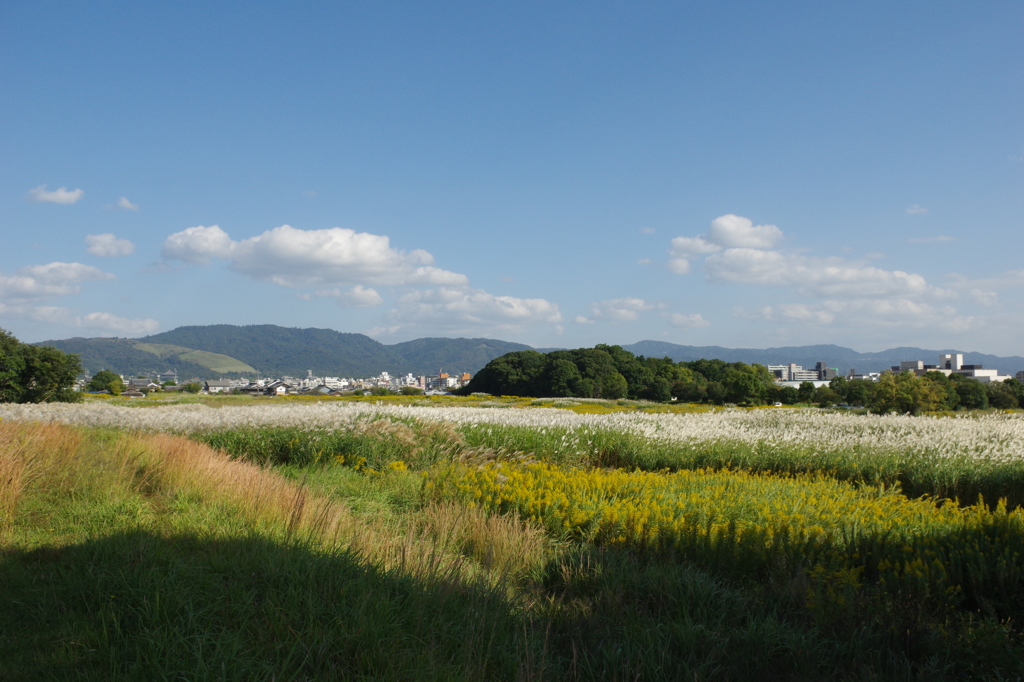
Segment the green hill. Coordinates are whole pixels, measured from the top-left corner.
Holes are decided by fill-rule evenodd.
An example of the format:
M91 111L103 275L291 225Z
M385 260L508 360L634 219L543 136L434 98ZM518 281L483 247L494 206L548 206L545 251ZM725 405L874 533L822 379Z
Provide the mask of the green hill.
M174 368L182 375L206 377L248 375L257 371L266 376L304 376L309 369L319 376L367 377L386 371L394 375L411 373L418 375L435 373L439 370L474 373L494 358L516 350L530 349L526 345L490 339L425 338L388 346L364 335L312 328L303 329L264 325L243 326L212 325L183 327L140 339L73 339L40 343L82 355L84 367L93 372L104 369L133 374Z
M219 373L250 373L255 372L254 368L227 355L192 349L174 345L145 343L137 343L134 348L154 355L160 358L177 358L184 362L196 364Z
M228 355L257 369L263 374L303 376L310 369L316 375L363 377L376 375L383 371L396 375L410 372L417 375L435 373L440 369L451 372L476 372L494 358L512 351L530 349L527 345L491 339L473 339L427 338L391 345L385 345L363 334L338 332L330 329L305 328L286 328L274 325L235 326L231 325L182 327L142 339L146 343L168 344Z

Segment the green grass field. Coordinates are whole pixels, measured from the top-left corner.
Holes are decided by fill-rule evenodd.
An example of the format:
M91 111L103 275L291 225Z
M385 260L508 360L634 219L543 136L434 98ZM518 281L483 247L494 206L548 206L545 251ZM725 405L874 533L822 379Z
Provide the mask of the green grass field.
M1024 677L1024 646L1018 624L1024 610L1024 513L994 503L1020 487L1013 415L969 421L848 421L787 412L777 429L835 432L818 453L801 439L778 440L774 417L718 414L643 415L636 406L598 405L609 417L510 401L472 411L369 403L337 415L324 406L253 401L219 407L153 405L145 411L105 405L0 416L0 680L73 679L303 680L307 679L542 680L1009 680ZM936 499L951 490L983 494L989 504L962 507ZM686 421L699 433L717 424L720 437L694 441ZM875 451L856 438L880 430Z

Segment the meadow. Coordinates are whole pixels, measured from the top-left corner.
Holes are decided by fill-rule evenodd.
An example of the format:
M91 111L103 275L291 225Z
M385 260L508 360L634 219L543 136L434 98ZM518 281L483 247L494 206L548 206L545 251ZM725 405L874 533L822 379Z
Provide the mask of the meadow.
M602 401L498 399L420 400L134 402L108 400L82 404L0 405L0 582L5 603L0 611L0 679L686 679L703 680L1022 679L1024 646L1018 625L1024 604L1024 414L995 412L948 416L878 416L808 409L714 409Z

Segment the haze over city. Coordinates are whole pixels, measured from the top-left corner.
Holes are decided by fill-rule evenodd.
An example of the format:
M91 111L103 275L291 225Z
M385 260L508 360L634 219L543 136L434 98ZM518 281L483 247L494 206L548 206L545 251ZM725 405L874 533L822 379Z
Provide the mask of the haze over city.
M0 217L0 325L26 342L82 336L140 337L184 325L271 324L365 333L387 344L428 336L490 337L546 348L656 340L681 344L756 347L834 343L864 351L911 345L1020 356L1024 319L1024 91L1021 87L1023 5L1019 3L696 3L372 3L104 5L8 2L0 11Z

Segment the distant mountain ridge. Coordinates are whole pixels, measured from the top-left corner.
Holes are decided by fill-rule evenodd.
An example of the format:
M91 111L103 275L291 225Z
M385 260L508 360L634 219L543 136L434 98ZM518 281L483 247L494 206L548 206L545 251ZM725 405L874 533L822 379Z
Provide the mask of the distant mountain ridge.
M129 374L176 369L181 377L244 376L259 372L266 376L304 376L309 369L317 376L369 377L384 371L394 374L435 374L438 370L475 373L491 360L509 352L533 349L525 344L480 338L423 338L387 346L365 335L317 328L287 328L274 325L211 325L183 327L139 339L81 338L40 342L82 356L83 367L95 372L105 368ZM920 360L934 365L940 353L964 351L900 347L867 354L836 345L817 345L758 349L711 346L690 346L647 340L621 346L637 355L687 361L704 358L769 365L795 363L809 368L820 360L844 374L852 367L859 372L879 372L906 360ZM1011 376L1024 368L1024 356L1003 357L973 352L964 352L966 364L979 364Z
M932 350L913 347L899 347L876 352L863 353L836 345L819 345L755 349L741 348L735 349L716 346L688 346L659 341L643 341L621 347L635 354L651 357L669 357L676 361L691 361L703 358L716 358L726 361L777 365L793 363L809 368L819 361L825 362L828 367L835 367L843 374L853 367L858 373L881 372L904 361L922 360L926 364L937 364L939 355L946 353L964 353L964 364L979 364L987 368L999 370L1001 374L1013 376L1016 372L1024 370L1024 357L1018 356L1003 357L987 354L952 349Z
M205 377L253 375L257 371L266 376L304 376L309 369L317 376L367 377L386 371L392 374L435 374L439 371L474 373L496 357L514 351L531 349L528 345L491 339L424 338L387 346L365 335L313 328L301 329L267 325L210 325L183 327L139 339L78 338L38 343L81 355L83 366L93 372L104 368L130 374L176 369L180 375Z

